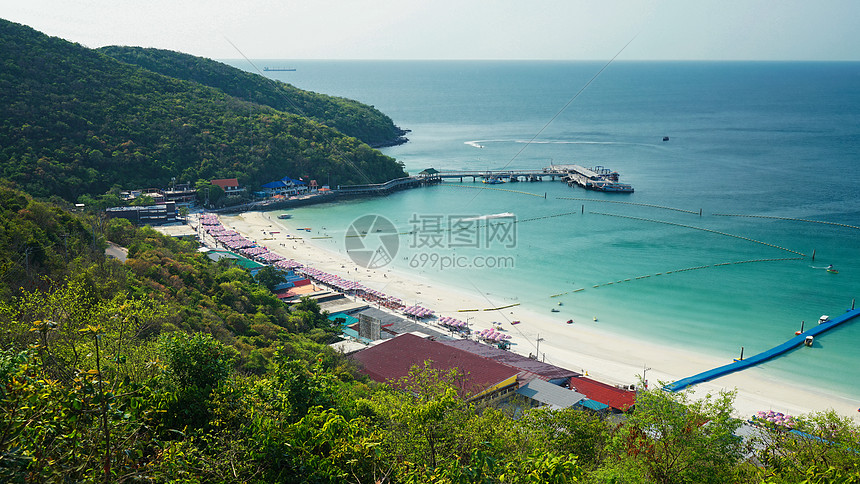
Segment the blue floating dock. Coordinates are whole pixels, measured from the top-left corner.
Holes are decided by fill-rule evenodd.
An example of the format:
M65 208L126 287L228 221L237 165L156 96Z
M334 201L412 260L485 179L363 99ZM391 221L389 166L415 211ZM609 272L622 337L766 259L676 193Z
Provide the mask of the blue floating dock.
M682 379L663 386L664 391L676 392L693 385L704 382L738 371L751 367L775 357L803 344L807 336L816 336L860 315L860 309L851 309L842 315L830 320L791 338L787 342L753 356Z

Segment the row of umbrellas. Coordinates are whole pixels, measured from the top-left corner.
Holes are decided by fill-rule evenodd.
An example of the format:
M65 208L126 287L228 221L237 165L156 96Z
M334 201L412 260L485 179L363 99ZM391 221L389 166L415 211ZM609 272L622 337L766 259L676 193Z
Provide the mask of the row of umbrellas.
M493 328L483 330L477 334L477 337L486 341L494 341L498 342L513 339L510 335L503 333L499 332Z
M319 282L344 292L351 292L366 299L374 299L389 307L402 310L404 314L420 318L428 317L434 314L433 310L416 305L403 308L403 304L401 299L389 296L380 291L369 288L357 282L348 280L334 274L328 273L312 267L307 267L292 259L288 260L281 256L272 252L266 246L258 246L252 241L232 230L225 229L215 214L201 214L199 218L200 223L210 235L228 248L238 251L242 254L259 260L285 270L295 270ZM439 321L450 327L457 328L467 328L467 324L454 318L442 317Z
M268 248L261 246L254 246L256 247L249 248L242 251L244 254L254 256L269 252Z
M418 318L422 318L430 316L435 312L430 309L417 305L413 305L405 308L402 310L404 314Z
M456 329L461 328L468 328L467 323L452 317L445 316L441 316L439 319L440 324L447 327Z
M285 260L285 258L273 252L265 252L255 256L263 262L268 263L274 263L279 262Z
M282 256L270 251L266 246L257 246L239 250L243 255L254 258L261 262L268 263L273 263L284 260L286 259Z
M310 267L305 267L298 270L303 273L319 282L345 292L349 292L362 291L367 288L358 282L348 280L334 274L327 273L323 271Z
M753 418L753 422L764 423L768 423L787 428L793 428L796 424L793 416L784 414L780 412L775 412L771 410L767 412L763 411L759 411Z
M221 225L219 220L215 214L201 214L199 217L200 224L205 225Z
M233 236L238 236L239 234L235 231L229 230L222 226L217 226L211 225L206 227L206 231L214 237Z
M274 262L274 266L281 269L286 270L292 270L303 267L304 265L292 259L286 260L282 260Z
M291 261L295 264L298 264L298 271L315 280L318 282L345 292L351 292L365 299L373 299L388 307L395 309L401 308L403 305L401 299L389 296L381 292L367 287L362 284L348 280L334 274L328 273L312 267L303 267L295 261Z

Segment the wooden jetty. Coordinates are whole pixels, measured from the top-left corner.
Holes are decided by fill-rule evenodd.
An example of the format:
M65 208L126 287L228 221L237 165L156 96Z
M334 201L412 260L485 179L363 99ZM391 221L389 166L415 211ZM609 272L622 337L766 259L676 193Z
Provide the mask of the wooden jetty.
M619 182L619 174L604 167L598 166L590 169L576 164L552 165L541 169L484 170L439 171L432 169L425 170L419 175L429 179L457 179L461 182L466 181L471 178L472 182L482 181L486 183L529 181L533 182L542 181L547 177L552 181L559 179L571 186L575 184L587 189L608 192L632 193L634 189L631 185Z
M441 180L433 177L417 176L411 176L390 180L384 183L373 184L338 186L335 194L340 197L347 196L365 196L386 195L394 191L418 187L441 182Z

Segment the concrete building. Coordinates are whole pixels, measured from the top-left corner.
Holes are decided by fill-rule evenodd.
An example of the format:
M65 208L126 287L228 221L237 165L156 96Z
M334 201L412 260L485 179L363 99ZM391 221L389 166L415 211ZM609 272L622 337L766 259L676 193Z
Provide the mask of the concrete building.
M158 205L142 206L114 207L106 209L107 218L124 218L129 220L137 226L154 225L159 225L177 222L175 202L170 201Z

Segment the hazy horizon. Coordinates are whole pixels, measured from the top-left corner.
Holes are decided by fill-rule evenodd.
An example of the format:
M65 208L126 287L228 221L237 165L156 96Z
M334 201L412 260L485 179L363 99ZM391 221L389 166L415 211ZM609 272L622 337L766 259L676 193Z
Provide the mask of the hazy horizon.
M109 45L125 45L166 49L214 59L374 60L612 60L673 61L860 61L857 26L860 22L860 2L849 0L827 0L815 3L792 0L776 3L763 0L709 0L686 2L679 0L648 0L635 2L587 0L583 1L545 0L530 4L511 0L458 2L443 0L431 3L404 3L391 0L361 1L324 0L317 2L231 2L224 0L178 3L162 0L140 3L93 0L83 4L42 0L28 0L5 5L3 18L29 26L44 33L93 48Z

